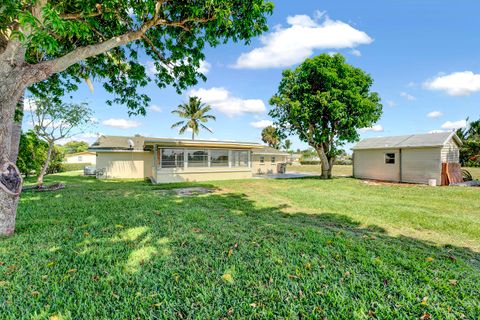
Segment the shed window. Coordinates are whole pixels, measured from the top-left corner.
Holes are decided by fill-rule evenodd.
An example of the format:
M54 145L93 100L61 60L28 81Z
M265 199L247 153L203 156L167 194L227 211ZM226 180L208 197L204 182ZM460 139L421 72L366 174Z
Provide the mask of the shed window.
M276 161L276 159L273 155L271 158L271 163L275 163Z
M82 156L78 156L78 162L82 162L83 160Z
M211 166L214 167L228 167L229 165L229 161L228 150L211 150Z
M208 167L208 151L206 150L188 150L188 167Z
M395 164L395 153L385 153L385 163L388 164Z
M162 149L161 154L161 167L164 168L180 168L184 166L184 150L182 149Z
M260 164L264 164L265 161L264 156L260 156L259 160Z

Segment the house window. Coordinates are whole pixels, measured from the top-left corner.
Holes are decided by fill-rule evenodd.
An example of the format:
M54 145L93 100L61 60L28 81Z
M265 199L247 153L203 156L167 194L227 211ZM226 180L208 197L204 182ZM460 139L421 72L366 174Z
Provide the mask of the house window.
M188 150L188 167L208 167L208 151L206 150Z
M235 167L248 167L248 151L232 151L232 166Z
M184 165L184 150L182 149L162 149L161 154L161 167L164 168L182 168Z
M385 153L385 163L388 164L395 164L395 153Z
M211 150L210 154L212 155L210 156L211 162L211 167L228 167L229 165L229 161L228 150Z
M276 162L276 159L273 155L271 158L271 162L272 164Z
M78 156L78 162L82 162L83 159L82 156Z
M260 156L259 160L260 164L264 164L265 161L264 156Z

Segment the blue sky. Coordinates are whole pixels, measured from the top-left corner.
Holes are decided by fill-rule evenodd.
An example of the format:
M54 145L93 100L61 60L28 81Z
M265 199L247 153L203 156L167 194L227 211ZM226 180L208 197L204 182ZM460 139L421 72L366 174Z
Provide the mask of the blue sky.
M76 100L89 102L99 123L91 132L78 138L93 141L95 133L122 135L139 134L160 137L179 137L178 133L169 127L178 119L169 113L186 99L187 93L195 93L213 106L217 121L209 124L214 133L202 132L198 138L246 141L260 141L261 126L268 124L268 100L276 91L283 69L295 67L305 58L322 53L341 52L349 63L370 73L375 81L373 89L380 94L384 107L383 116L374 127L362 131L361 137L382 136L448 130L464 125L464 118L476 119L480 117L480 20L478 16L480 5L478 0L451 1L415 0L375 1L341 0L303 0L289 1L275 1L274 15L269 18L270 31L261 38L255 38L249 46L233 43L206 50L207 81L178 96L172 88L160 89L152 83L146 89L152 99L152 107L146 117L128 117L126 107L118 105L110 107L105 104L108 95L99 83L94 83L94 94L85 85L73 95ZM292 137L294 148L305 148L305 144Z

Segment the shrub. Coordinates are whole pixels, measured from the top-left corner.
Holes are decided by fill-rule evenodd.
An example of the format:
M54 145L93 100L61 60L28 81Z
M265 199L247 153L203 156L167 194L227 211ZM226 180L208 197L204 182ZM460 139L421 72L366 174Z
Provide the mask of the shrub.
M91 166L91 164L89 163L63 163L60 168L61 172L74 171L82 170L86 167L84 166Z

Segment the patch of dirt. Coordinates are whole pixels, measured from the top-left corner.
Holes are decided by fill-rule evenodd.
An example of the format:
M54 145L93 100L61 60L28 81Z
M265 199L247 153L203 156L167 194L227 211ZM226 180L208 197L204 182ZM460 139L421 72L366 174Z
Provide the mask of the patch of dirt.
M61 183L55 183L55 184L39 186L35 185L36 186L27 186L23 187L22 191L35 191L39 192L54 191L58 190L63 189L65 188L65 184Z
M395 186L402 186L406 187L419 186L423 186L420 184L404 183L376 180L363 179L362 182L363 183L369 185L376 185Z
M165 190L155 190L155 192L166 195L171 195L171 194L183 197L194 196L213 193L215 190L207 188L201 187L189 187L185 188L181 188Z

